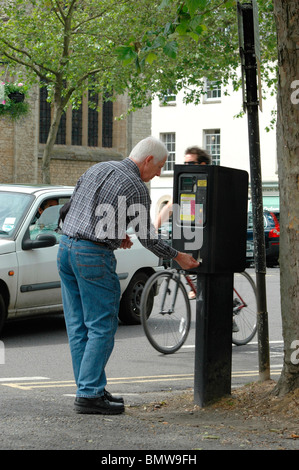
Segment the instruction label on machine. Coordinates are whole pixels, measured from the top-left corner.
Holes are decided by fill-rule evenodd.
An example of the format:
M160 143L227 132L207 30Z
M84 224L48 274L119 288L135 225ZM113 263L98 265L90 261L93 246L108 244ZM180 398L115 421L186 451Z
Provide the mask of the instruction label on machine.
M193 222L195 219L195 194L181 194L180 201L180 220L184 222L184 221Z

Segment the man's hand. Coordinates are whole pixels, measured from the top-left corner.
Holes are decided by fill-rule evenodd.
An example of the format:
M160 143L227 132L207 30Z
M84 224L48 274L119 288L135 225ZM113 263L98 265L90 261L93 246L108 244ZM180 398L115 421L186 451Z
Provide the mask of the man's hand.
M200 263L197 261L189 254L181 252L179 252L177 256L173 259L183 268L181 269L187 270L189 269L198 267Z
M130 249L133 244L133 243L128 235L126 235L126 238L122 240L122 242L120 246L120 248L126 249Z

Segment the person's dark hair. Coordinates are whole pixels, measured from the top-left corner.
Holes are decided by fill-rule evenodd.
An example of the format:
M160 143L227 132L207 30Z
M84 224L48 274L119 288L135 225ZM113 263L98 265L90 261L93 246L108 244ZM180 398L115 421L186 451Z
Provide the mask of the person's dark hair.
M185 152L185 155L189 154L196 155L197 157L198 164L204 163L209 164L213 163L212 162L212 159L210 155L204 150L196 146L192 146L194 147L188 147Z
M51 201L55 201L57 204L58 206L58 200L53 198L49 198L51 199L47 199L42 202L40 206L41 209L44 210L45 210L46 205L48 204L49 200Z

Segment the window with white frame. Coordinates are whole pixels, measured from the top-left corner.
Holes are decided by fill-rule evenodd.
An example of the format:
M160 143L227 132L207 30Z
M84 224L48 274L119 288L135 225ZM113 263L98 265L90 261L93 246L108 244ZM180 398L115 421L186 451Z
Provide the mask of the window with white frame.
M176 137L175 133L160 133L160 139L165 145L167 149L169 154L165 164L163 168L163 173L168 172L173 172L174 168L175 161L176 141L175 139Z
M176 103L176 96L171 89L167 89L165 93L163 95L160 101L160 104L163 105L175 105Z
M212 164L216 165L220 165L220 153L221 149L220 144L220 130L218 129L213 129L211 130L204 130L204 138L205 148L212 158Z
M221 84L217 81L212 81L206 80L206 87L205 102L219 101L221 98Z

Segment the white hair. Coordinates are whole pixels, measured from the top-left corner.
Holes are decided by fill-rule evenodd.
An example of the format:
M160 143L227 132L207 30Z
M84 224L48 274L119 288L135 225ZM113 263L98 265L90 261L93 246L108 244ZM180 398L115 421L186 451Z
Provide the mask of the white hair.
M168 152L166 147L163 142L153 136L149 136L138 143L136 145L132 150L129 156L138 162L142 162L149 156L153 156L155 163L162 160L167 156L168 156Z

